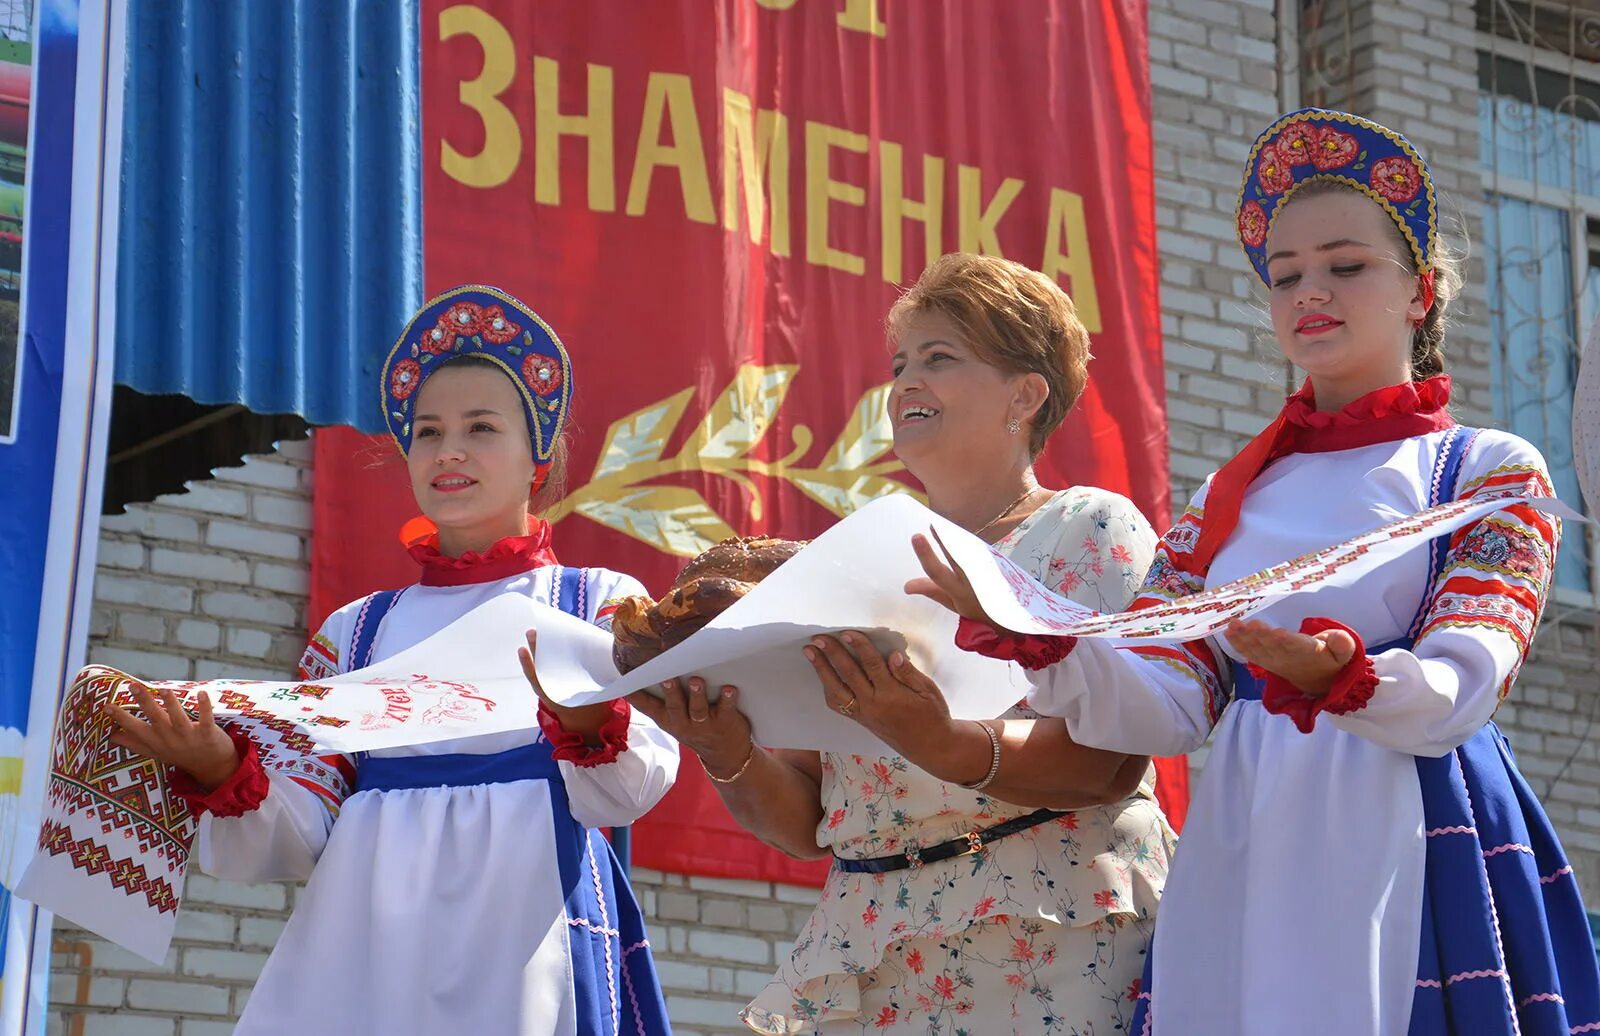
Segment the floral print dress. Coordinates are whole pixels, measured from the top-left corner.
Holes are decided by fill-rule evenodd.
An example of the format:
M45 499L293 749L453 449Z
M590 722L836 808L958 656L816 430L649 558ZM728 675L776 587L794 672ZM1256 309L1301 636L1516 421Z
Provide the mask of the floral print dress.
M983 853L882 874L830 872L818 905L774 979L742 1014L748 1027L762 1033L1046 1034L1100 1036L1127 1030L1175 837L1153 799L1153 766L1137 794L1118 804L1074 811L991 844ZM817 841L843 858L872 858L937 844L1033 811L938 780L899 757L870 758L823 753L823 817ZM1081 487L1059 492L995 546L1050 587L1098 611L1120 611L1134 595L1152 558L1156 537L1129 500L1102 490ZM1019 705L1006 716L1032 719L1036 714Z

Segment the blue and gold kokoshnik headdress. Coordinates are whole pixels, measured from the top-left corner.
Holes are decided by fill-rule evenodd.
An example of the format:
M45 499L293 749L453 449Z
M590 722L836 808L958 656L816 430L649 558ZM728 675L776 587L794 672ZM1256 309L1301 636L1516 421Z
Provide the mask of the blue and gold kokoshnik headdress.
M556 333L526 305L497 288L466 284L442 293L425 304L409 321L390 353L381 371L382 399L387 426L402 452L410 453L416 398L425 379L449 361L463 356L485 360L504 370L517 388L524 408L535 464L549 465L565 421L573 388L570 360Z
M1437 243L1436 199L1429 169L1417 150L1403 136L1368 119L1339 111L1307 108L1282 116L1258 136L1247 161L1236 214L1238 233L1243 249L1263 281L1270 284L1265 243L1272 222L1285 203L1305 184L1325 180L1344 184L1372 198L1392 217L1410 247L1419 275L1431 270Z

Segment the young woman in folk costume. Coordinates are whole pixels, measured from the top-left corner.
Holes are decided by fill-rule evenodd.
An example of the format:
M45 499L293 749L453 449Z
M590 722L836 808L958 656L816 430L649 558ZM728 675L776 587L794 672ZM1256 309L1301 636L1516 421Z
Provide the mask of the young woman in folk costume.
M649 721L620 703L576 709L555 707L541 695L540 730L509 732L372 752L360 757L300 761L293 772L266 771L247 737L214 725L203 697L200 722L192 724L174 702L142 701L149 723L118 711L122 742L175 766L174 785L202 816L196 844L198 865L215 876L245 881L310 879L236 1029L240 1036L297 1034L656 1034L670 1031L637 904L598 826L629 824L660 800L676 777L677 746ZM407 649L499 594L531 598L605 628L611 599L644 591L632 578L603 569L563 567L552 552L550 527L527 512L565 456L562 432L573 385L569 359L556 335L528 308L497 289L467 285L434 298L410 321L381 370L385 418L406 460L417 503L438 532L409 548L422 570L419 584L355 600L327 618L301 662L306 680L354 670ZM527 647L518 649L536 691Z
M1033 707L1064 718L1078 740L1116 750L1165 754L1193 751L1217 728L1162 907L1143 1010L1132 1031L1161 1034L1455 1034L1553 1036L1600 1031L1600 980L1577 885L1553 830L1491 718L1525 656L1549 588L1560 525L1528 507L1512 507L1387 564L1351 585L1290 598L1204 642L1136 649L1000 633L988 625L965 579L919 542L929 579L911 585L963 613L963 647L1018 656L1034 669ZM1399 134L1346 113L1307 109L1282 117L1258 138L1246 169L1238 222L1243 248L1269 288L1272 325L1286 356L1310 376L1269 428L1207 482L1161 545L1136 607L1164 603L1324 547L1451 498L1552 492L1543 460L1530 444L1506 432L1459 427L1447 411L1451 382L1442 372L1443 313L1460 280L1438 243L1435 196L1425 163Z
M1126 1029L1166 873L1172 835L1155 801L1149 758L1083 748L1068 736L1064 722L1017 707L987 722L952 721L940 690L899 652L885 659L856 633L805 648L830 707L866 727L893 750L879 757L833 752L769 750L755 744L733 688L709 705L701 680L669 683L665 702L640 694L637 702L698 754L733 816L762 840L798 858L833 856L822 898L774 979L744 1012L749 1028L771 1034L1108 1034ZM1128 602L1151 558L1156 535L1129 500L1093 486L1041 489L1032 464L1085 385L1090 340L1069 298L1049 277L1000 258L956 254L932 264L889 314L894 382L888 401L896 454L927 490L931 508L985 538L1048 585L1091 607L1116 610Z

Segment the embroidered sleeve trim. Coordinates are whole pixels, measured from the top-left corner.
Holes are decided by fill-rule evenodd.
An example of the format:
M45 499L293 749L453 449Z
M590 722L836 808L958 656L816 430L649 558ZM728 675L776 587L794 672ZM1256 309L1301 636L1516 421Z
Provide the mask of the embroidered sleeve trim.
M1344 716L1366 707L1376 690L1378 679L1372 662L1359 635L1347 626L1332 619L1312 617L1301 622L1300 633L1310 635L1337 629L1346 631L1355 641L1355 652L1351 660L1340 670L1330 691L1322 697L1310 696L1284 678L1251 664L1251 673L1264 682L1262 704L1269 713L1288 716L1302 733L1310 733L1314 728L1317 717L1322 711Z
M552 757L558 761L567 761L580 768L589 768L614 762L628 746L628 732L631 719L631 708L625 700L618 699L610 703L612 714L598 730L599 745L589 745L581 734L565 730L558 718L541 702L538 712L538 718L541 729L552 746Z
M216 788L208 790L199 785L188 773L173 767L168 768L168 784L171 791L185 802L196 816L208 813L221 817L241 816L258 808L267 796L270 785L255 742L241 731L224 727L239 754L240 763L232 775Z
M963 618L959 622L955 639L956 646L964 650L1002 660L1015 661L1028 670L1040 670L1063 660L1070 654L1077 642L1077 637L1022 634L998 630L987 624Z

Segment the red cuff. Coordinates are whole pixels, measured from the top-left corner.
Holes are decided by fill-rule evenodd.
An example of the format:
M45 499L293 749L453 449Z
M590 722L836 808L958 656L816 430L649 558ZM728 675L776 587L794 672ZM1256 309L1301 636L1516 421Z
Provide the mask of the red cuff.
M631 718L631 707L623 698L610 702L611 715L599 729L597 735L601 742L598 746L590 745L583 735L565 730L558 718L541 702L538 711L538 718L541 729L553 748L552 757L559 761L568 761L581 768L587 768L614 762L620 753L628 748L628 730Z
M1300 627L1301 634L1312 635L1334 629L1345 630L1355 641L1355 652L1350 661L1341 669L1328 693L1320 697L1309 696L1285 679L1251 664L1250 672L1263 682L1262 705L1270 713L1289 716L1302 733L1311 733L1318 714L1325 711L1337 715L1349 714L1366 706L1374 694L1378 680L1372 661L1367 655L1361 638L1354 630L1330 618L1305 618Z
M1077 637L1023 634L997 630L988 624L963 617L959 621L955 639L956 646L964 650L1005 661L1015 661L1028 670L1040 670L1063 660L1070 654L1077 642Z
M168 789L186 804L196 817L208 813L220 817L236 817L255 810L265 799L269 790L269 782L255 742L239 730L224 726L224 730L232 741L239 754L240 762L232 775L216 788L208 790L196 782L187 772L170 766L167 771Z

